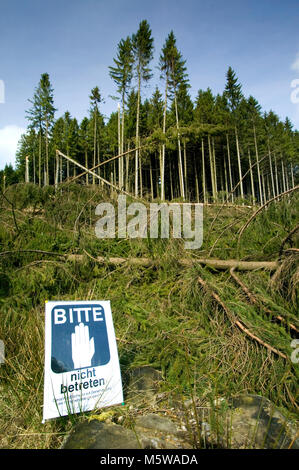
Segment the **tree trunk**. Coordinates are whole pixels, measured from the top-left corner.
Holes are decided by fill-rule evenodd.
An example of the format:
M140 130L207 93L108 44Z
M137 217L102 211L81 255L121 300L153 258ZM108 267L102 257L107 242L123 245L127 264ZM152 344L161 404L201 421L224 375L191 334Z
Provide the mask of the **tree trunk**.
M295 186L294 179L294 171L291 163L290 167L291 173L292 188L296 187Z
M120 106L118 103L118 154L119 156L122 152L121 151L121 138L120 119ZM119 158L118 161L118 185L119 189L122 189L121 169L121 158Z
M179 121L178 117L177 98L175 93L175 99L174 97L175 103L176 123L178 135L178 160L179 174L179 178L180 196L185 200L184 180L183 173L182 161L181 144L180 136L179 131Z
M195 184L196 196L196 200L198 204L200 202L199 197L199 190L198 175L196 162L194 157L194 161L195 177Z
M232 178L231 161L230 153L229 138L227 132L226 135L227 148L228 162L228 167L229 175L230 187L231 199L232 203L234 202L233 185Z
M279 187L278 176L277 159L275 154L274 156L274 160L275 176L276 192L277 196L279 193Z
M276 195L274 183L274 178L272 164L271 152L270 150L269 141L268 144L268 152L269 156L270 172L272 188L273 197L277 196Z
M283 188L283 192L287 191L286 190L286 185L285 178L284 167L283 158L281 161L282 170L282 174Z
M46 120L46 172L45 185L49 185L49 165L48 148L48 120Z
M137 105L136 126L136 148L140 147L139 146L139 123L140 103L140 90L141 80L139 66L138 68L138 84ZM138 172L139 156L139 152L140 151L136 150L135 155L135 196L137 199L138 195Z
M257 144L256 131L255 127L253 124L254 138L255 148L257 165L258 183L259 189L260 205L263 205L263 200L262 189L261 178L259 162L259 157Z
M187 174L187 163L186 148L186 144L185 140L183 144L184 164L184 170L185 188L185 194L188 201L188 191Z
M150 180L151 196L151 197L152 202L154 198L153 183L152 167L151 159L150 162Z
M142 166L141 157L139 153L139 166L140 182L140 196L142 199L143 195L143 188L142 171Z
M33 182L35 186L36 183L36 167L35 156L35 152L33 152Z
M96 109L94 112L94 146L93 163L93 167L97 166L96 165ZM92 184L95 185L95 177L93 174L92 180Z
M243 186L242 173L241 162L239 144L239 140L238 135L237 128L235 125L235 135L237 152L238 166L239 174L240 190L241 194L241 198L244 199L244 193Z
M227 167L226 163L225 154L222 156L224 156L223 161L224 159L224 170L225 186L225 199L227 202L228 198L228 192L229 194L228 188L228 184L227 171Z
M85 166L87 170L88 168L88 158L87 149L85 149ZM88 176L89 176L87 172L86 174L86 185L88 185Z
M162 149L162 153L160 157L160 168L161 188L161 200L164 201L165 199L165 145L163 142ZM164 106L163 115L163 134L165 134L166 130L166 123L167 105L167 101L168 81L168 76L166 77L165 94Z
M253 206L255 202L255 195L254 184L254 180L252 166L251 159L250 150L248 147L248 156L249 160L250 170L251 186L252 200Z
M29 158L27 155L25 158L25 183L29 183L30 179L29 181Z
M288 191L290 189L289 184L289 178L288 165L286 165L285 170L286 186L286 190Z
M265 182L264 173L262 172L262 179L263 195L263 199L264 203L265 203L267 199L266 198Z
M172 177L172 166L170 163L170 197L172 201L174 198L173 180Z
M216 195L215 184L214 175L213 162L213 158L211 146L211 142L210 135L208 135L208 144L209 152L210 166L211 182L212 186L212 190L213 202L217 201L216 200Z
M123 93L122 102L122 119L121 138L121 153L124 153L124 135L125 117L125 93ZM124 168L124 157L121 157L121 168L122 188L123 188L125 183Z
M59 177L59 156L56 152L56 162L55 179L55 189L59 188L58 187Z
M39 185L41 188L41 151L42 147L41 136L42 138L41 134L41 130L40 128L39 137L39 162L38 175L38 179Z
M212 146L213 164L213 171L214 181L215 193L216 201L218 200L218 196L217 179L216 161L215 154L215 149L214 138L212 138Z
M129 153L126 157L126 173L125 184L125 188L126 192L129 192ZM128 150L130 150L130 144L128 144Z
M207 201L206 194L206 184L205 167L205 162L204 145L204 141L202 137L201 142L202 160L202 177L203 195L204 203L208 202Z

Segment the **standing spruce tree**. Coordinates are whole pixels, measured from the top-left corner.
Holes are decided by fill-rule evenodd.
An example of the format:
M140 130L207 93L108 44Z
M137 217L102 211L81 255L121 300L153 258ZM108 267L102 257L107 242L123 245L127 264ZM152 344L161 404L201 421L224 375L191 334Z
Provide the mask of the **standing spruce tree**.
M188 92L188 85L184 82L178 86L177 94L176 92L177 102L173 101L170 112L170 121L172 117L171 115L175 115L175 122L177 123L176 117L179 116L180 131L182 144L183 144L183 171L184 189L184 193L185 197L189 198L190 194L189 194L188 180L191 172L187 172L191 162L187 158L187 144L190 140L191 130L191 124L193 120L194 105ZM177 109L175 106L176 103Z
M53 126L52 132L52 136L51 141L53 154L55 155L57 149L66 154L65 128L65 121L63 117L59 117L55 122ZM62 156L59 156L56 160L56 165L54 173L55 173L55 185L60 181L62 183L64 177L63 170L63 163Z
M36 128L39 134L39 185L41 185L41 175L42 141L43 135L45 138L45 150L44 173L44 185L49 185L49 135L54 122L54 115L56 110L54 106L53 91L48 74L44 72L41 76L38 87L36 89L33 100L29 100L32 104L32 108L27 112L29 121L31 122L31 127Z
M164 106L163 99L158 87L156 87L149 101L149 106L147 111L146 109L146 122L147 134L149 135L155 132L159 132L162 128L164 118L163 113ZM156 189L156 193L158 198L159 193L157 181L157 176L154 172L153 176L153 169L157 170L156 169L156 149L153 156L151 152L148 159L149 163L150 188L151 198L154 199L155 187ZM160 166L160 176L161 174L161 148L159 152L160 156L159 160ZM162 192L162 177L160 182L161 186L161 194Z
M113 60L116 66L110 66L109 71L110 77L113 79L117 86L117 91L121 97L122 105L122 123L120 143L120 153L124 153L124 138L125 116L125 108L126 98L132 78L132 74L134 58L133 54L131 38L129 36L124 40L123 38L118 45L117 57ZM119 160L119 186L121 190L124 185L124 173L123 156Z
M64 121L64 137L66 149L66 154L69 158L70 156L71 136L71 116L69 111L66 111L63 117ZM67 164L66 178L69 179L70 175L70 163L67 159L66 166Z
M89 121L87 117L84 117L80 124L79 129L79 134L78 143L80 151L80 152L84 154L84 163L86 168L88 169L89 167L88 161L89 143L89 138L88 140L89 134L88 132L89 128ZM85 178L86 185L88 185L89 179L89 175L90 174L86 173Z
M235 73L230 66L226 75L226 84L224 93L227 99L229 108L232 116L235 132L236 145L238 166L239 173L240 189L242 200L244 197L244 193L242 177L242 173L240 152L238 132L237 126L238 118L238 114L239 106L243 97L241 89L241 84L238 83L238 79Z
M169 34L161 51L159 62L159 68L161 73L160 78L165 81L165 93L164 97L163 118L163 125L162 130L164 135L166 132L166 125L167 107L167 103L169 95L169 85L172 61L171 60L172 55L172 51L175 46L176 40L172 30ZM164 201L165 197L165 186L164 182L165 178L165 143L163 143L160 152L160 167L161 189L161 200Z
M41 89L40 84L36 89L32 100L27 100L33 105L30 109L26 111L27 117L29 121L29 129L35 129L38 136L39 145L38 154L38 183L41 187L41 180L42 154L43 127L42 122L42 108Z
M259 155L257 137L257 130L259 126L261 119L261 107L253 96L249 96L247 101L248 111L249 116L252 122L252 125L254 144L256 158L256 162L258 181L258 190L260 205L264 204L263 203L263 196L262 189L261 176L259 160Z
M136 147L139 147L139 130L141 86L142 82L147 82L152 76L149 64L153 57L153 40L150 27L147 21L144 20L140 22L138 32L132 35L132 43L135 69L138 86L137 97L136 127ZM136 149L135 158L135 196L138 197L139 190L138 189L138 171L140 162L139 151Z
M35 130L31 127L26 134L22 134L18 144L16 155L16 161L17 173L20 180L23 180L25 176L25 181L28 181L30 176L30 180L35 184L35 170L36 172L35 163L35 155L37 143L36 134ZM27 180L26 176L26 161L27 157L29 159L28 164L28 180Z
M98 87L96 85L91 91L90 99L91 101L91 116L93 120L93 167L97 166L96 165L97 143L97 134L99 115L99 105L103 100ZM95 177L93 174L92 184L94 185L95 183Z
M181 86L189 87L188 82L185 65L186 61L183 59L181 54L178 50L176 44L176 40L172 32L171 37L171 41L169 41L168 50L167 55L170 66L169 75L169 89L170 95L173 97L175 112L178 143L178 158L179 180L180 194L183 199L185 199L185 195L184 180L182 160L181 143L179 126L178 103L178 91Z
M53 125L54 121L54 115L56 110L54 107L53 89L50 82L48 73L43 73L41 79L40 83L42 94L41 92L41 97L42 115L44 126L45 131L46 149L46 171L45 184L49 186L49 134Z
M215 102L215 98L213 95L212 90L208 87L206 91L200 89L196 98L194 114L195 121L199 127L207 124L211 126L214 121ZM208 148L211 180L211 184L213 200L217 200L217 193L215 171L212 150L210 132L208 129L207 132ZM208 200L208 187L206 174L205 155L204 135L202 132L201 143L202 165L202 175L203 195L205 204Z

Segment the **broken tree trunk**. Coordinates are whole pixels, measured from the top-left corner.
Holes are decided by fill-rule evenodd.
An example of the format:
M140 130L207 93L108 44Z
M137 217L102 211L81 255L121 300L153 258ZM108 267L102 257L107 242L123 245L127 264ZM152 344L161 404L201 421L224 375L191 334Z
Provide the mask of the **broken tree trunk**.
M228 308L220 298L201 277L198 277L198 281L207 293L209 293L220 306L221 306L231 323L238 327L238 328L253 340L257 342L264 347L275 354L287 360L289 358L283 353L262 340L246 328L242 322L236 317L232 314Z
M248 298L251 304L256 305L260 304L255 296L236 275L233 268L230 269L230 274L231 276L235 281L242 289ZM273 313L273 312L263 305L262 306L262 307L265 312L266 313L280 322L284 324L297 333L299 333L299 331L296 327L296 326L291 323L288 324L287 320L280 315L277 315Z
M225 270L233 268L240 271L264 269L272 271L277 269L279 265L278 261L241 261L232 259L230 260L222 260L210 258L198 258L194 259L190 258L182 258L174 261L181 266L189 267L200 264L219 270ZM163 260L159 259L154 259L142 257L138 258L107 257L101 256L94 257L84 250L87 255L95 261L101 264L115 265L128 264L147 267L160 265ZM83 261L85 255L79 254L67 254L43 251L41 250L15 250L17 251L8 250L0 253L1 256L25 253L45 254L64 258L71 261Z
M227 260L223 260L204 258L193 259L182 258L175 261L181 266L186 266L186 267L198 264L202 264L206 266L221 270L231 269L233 267L238 270L249 270L266 269L271 271L276 269L278 266L278 261L249 261ZM96 257L92 257L86 252L84 252L98 263L117 265L125 264L125 263L147 267L158 265L160 264L161 260L157 260L149 258L130 258L110 257L108 258L100 256ZM75 255L68 255L68 259L73 260L82 260L83 255Z

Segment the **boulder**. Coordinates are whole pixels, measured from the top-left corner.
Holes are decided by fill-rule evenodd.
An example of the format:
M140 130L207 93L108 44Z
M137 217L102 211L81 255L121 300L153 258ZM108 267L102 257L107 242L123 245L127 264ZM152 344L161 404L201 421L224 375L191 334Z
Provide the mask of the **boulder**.
M126 410L117 417L117 413L106 411L88 421L83 422L75 426L70 434L63 442L62 448L70 449L189 449L201 447L214 448L226 448L245 449L249 448L266 449L299 449L299 441L296 427L277 408L272 402L264 397L256 395L242 395L230 399L222 398L215 400L213 406L208 402L205 407L199 399L190 400L183 403L176 402L176 406L167 411L162 415L157 402L158 388L162 379L161 373L150 367L140 367L131 371L126 389L127 393L125 401L128 406L129 420L125 420ZM110 421L114 418L125 425L116 424ZM124 426L129 423L129 428Z
M233 398L227 401L232 411L228 415L230 422L231 430L230 428L231 440L230 447L235 448L283 449L291 448L299 449L299 439L296 437L297 431L295 427L277 408L271 401L264 397L256 395L245 395Z
M97 420L83 422L75 426L63 443L61 447L63 449L137 449L141 447L133 431L119 425L103 423Z

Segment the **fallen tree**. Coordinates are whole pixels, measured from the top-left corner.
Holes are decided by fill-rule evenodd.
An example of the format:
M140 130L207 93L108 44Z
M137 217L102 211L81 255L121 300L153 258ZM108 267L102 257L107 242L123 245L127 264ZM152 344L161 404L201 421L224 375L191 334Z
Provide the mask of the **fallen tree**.
M182 266L190 267L194 265L204 265L219 270L225 270L233 268L240 271L247 270L253 270L264 269L272 271L276 270L279 265L278 261L243 261L232 259L224 260L209 258L181 258L173 260L179 265ZM101 264L115 265L128 264L147 267L160 265L163 260L159 259L140 257L131 257L127 258L119 257L108 257L100 256L94 257L84 250L85 254L94 261ZM59 257L72 261L82 262L84 259L84 255L80 254L68 254L51 252L39 250L8 250L0 253L0 256L33 253L41 255L47 255Z
M220 270L225 270L233 268L237 270L251 270L264 269L272 271L277 269L278 265L278 261L241 261L232 259L228 260L222 260L210 258L183 258L174 260L179 265L188 267L201 264L213 268ZM87 255L95 261L102 264L120 265L125 263L147 267L161 264L161 259L141 258L136 258L105 257L101 256L93 257L84 250ZM68 255L69 260L82 260L82 255Z
M230 322L238 328L244 333L251 339L255 341L273 353L287 360L288 362L288 357L283 353L264 341L249 330L236 316L232 313L221 299L217 293L200 277L197 278L199 283L205 291L207 293L216 301L218 305L220 305Z
M259 306L259 302L255 296L241 280L236 276L234 267L230 269L230 274L231 276L235 281L242 289L248 298L251 304L258 306ZM287 320L280 315L275 314L265 306L263 305L262 304L263 311L280 322L287 326L292 330L297 333L299 333L299 331L296 327L296 326L291 323L288 324Z

